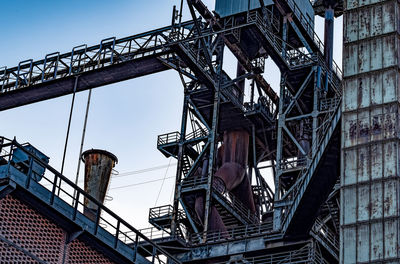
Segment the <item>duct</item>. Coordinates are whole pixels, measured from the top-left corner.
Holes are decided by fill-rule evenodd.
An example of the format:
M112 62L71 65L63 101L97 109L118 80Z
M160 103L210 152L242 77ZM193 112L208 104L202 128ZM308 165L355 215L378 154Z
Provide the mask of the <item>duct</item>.
M246 170L248 163L249 135L247 131L241 130L237 130L233 131L225 131L223 143L218 150L216 164L216 171L213 182L213 188L217 191L223 193L227 190L234 195L237 199L241 201L243 205L250 209L252 213L256 212L255 204L251 184L251 179L247 176ZM219 230L224 235L227 229L223 221L221 216L214 205L212 205L211 209L209 226L208 231L212 231ZM205 199L204 194L197 192L195 196L194 208L192 208L200 222L203 222L204 214ZM194 177L206 177L199 169ZM207 168L207 164L203 164L203 170ZM193 196L190 200L187 196L186 201L193 200Z
M82 155L82 160L85 164L85 169L84 190L98 201L103 204L109 184L112 170L115 165L118 161L117 157L111 153L104 150L96 149L86 150ZM84 214L89 218L94 221L95 221L97 211L98 207L95 203L86 198L85 197L84 204Z

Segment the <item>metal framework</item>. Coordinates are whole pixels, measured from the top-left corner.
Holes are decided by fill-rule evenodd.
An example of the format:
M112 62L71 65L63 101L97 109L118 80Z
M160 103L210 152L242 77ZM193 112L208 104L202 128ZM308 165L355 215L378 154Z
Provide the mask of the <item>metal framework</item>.
M197 261L208 259L222 260L230 263L327 263L338 262L338 244L339 220L338 189L341 104L341 71L331 57L331 46L325 47L314 31L313 20L305 16L294 0L275 0L271 6L260 0L259 8L221 18L217 17L199 0L187 0L193 21L181 22L183 1L179 10L174 7L172 25L163 28L121 39L109 38L94 47L80 46L65 54L52 53L40 61L22 61L17 67L0 69L0 110L3 110L169 69L173 69L178 72L184 88L184 97L180 131L158 136L157 147L165 156L177 158L177 171L173 204L150 209L149 220L155 227L144 231L158 246L167 248L162 253L172 260L192 261L194 252L239 242L246 247L245 252L233 249L226 254L216 252L197 255ZM252 212L234 193L226 191L214 176L218 164L218 152L224 132L236 129L246 130L250 137L249 163L246 171L252 181L252 191L256 201L256 212ZM265 59L272 59L281 72L280 92L278 96L263 77ZM301 241L306 247L285 250L265 254L265 245L257 246L247 244L252 239L272 243L279 241ZM231 77L223 70L224 52L227 48L238 60L237 76ZM210 214L215 208L228 230L210 230ZM199 216L193 208L193 200L200 196L204 196L204 216ZM56 176L73 186L65 177L52 170ZM85 193L78 189L76 200ZM118 227L126 222L118 218ZM141 233L136 232L135 246ZM159 247L145 239L154 249ZM233 256L244 254L241 259ZM315 251L318 246L324 249ZM100 219L98 214L96 228ZM253 252L250 258L247 252Z

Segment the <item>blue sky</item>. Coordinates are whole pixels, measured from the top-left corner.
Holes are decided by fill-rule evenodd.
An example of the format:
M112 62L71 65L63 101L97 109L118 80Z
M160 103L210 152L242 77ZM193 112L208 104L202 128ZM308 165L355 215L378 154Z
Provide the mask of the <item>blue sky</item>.
M0 21L2 36L0 43L0 66L12 67L18 65L19 61L30 59L43 59L45 55L56 51L69 52L74 47L82 44L93 45L100 43L102 39L114 36L120 38L167 25L171 22L172 5L179 5L179 0L163 0L147 1L129 0L107 1L102 0L70 1L43 1L16 0L2 2ZM178 130L180 126L180 120L183 91L178 75L173 70L157 74L102 87L93 90L84 149L95 148L107 149L119 157L119 163L115 168L122 173L170 163L156 148L157 135ZM10 138L16 136L20 142L29 142L49 156L53 167L60 170L71 99L71 95L18 108L0 112L0 134ZM154 206L163 181L117 189L112 188L158 179L175 175L175 165L168 170L164 169L113 179L108 194L114 198L106 204L120 215L127 219L136 227L147 227L148 208ZM75 176L87 96L87 91L77 94L65 169L65 175L73 180ZM168 204L170 201L174 179L167 179L162 189L158 205ZM277 89L279 80L279 75L275 67L270 66L264 77ZM341 58L341 20L336 25L336 44L335 58ZM214 0L203 1L213 10ZM323 33L323 28L319 22L316 32ZM234 60L227 55L228 63ZM228 67L228 71L233 71L233 67Z

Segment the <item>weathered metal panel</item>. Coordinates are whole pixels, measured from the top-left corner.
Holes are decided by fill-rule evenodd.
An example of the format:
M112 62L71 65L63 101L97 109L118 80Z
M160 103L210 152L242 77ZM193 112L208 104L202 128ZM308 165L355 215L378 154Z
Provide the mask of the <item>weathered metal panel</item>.
M344 174L344 181L341 182L343 182L347 185L354 184L356 183L357 173L357 154L356 150L349 150L344 153L345 157L344 162L345 173Z
M359 226L358 225L357 234L357 261L360 262L367 262L369 259L369 247L370 233L370 229L368 224L363 224Z
M387 103L395 101L398 97L398 92L397 94L398 86L398 80L397 76L398 74L397 70L393 69L394 70L390 70L383 72L382 78L383 80L383 88L384 86L383 93L383 103ZM392 66L394 65L390 64L388 65L383 65L386 67ZM394 56L394 53L390 55ZM390 60L392 59L388 59L386 61ZM392 47L387 47L390 48L394 48Z
M342 259L342 263L347 263L345 264L351 263L355 263L356 261L356 254L357 250L356 243L356 228L354 227L343 228L343 241L342 248L343 254Z
M343 56L344 77L342 135L341 230L341 254L340 263L369 263L373 262L392 263L399 263L399 190L400 186L399 163L399 124L398 120L400 95L399 90L399 36L397 31L399 26L399 5L398 1L350 0L345 2L344 23L344 45Z
M358 200L359 202L357 207L358 221L365 221L369 220L370 214L369 216L370 209L369 211L370 205L370 190L368 185L364 185L366 186L360 186L358 190Z
M371 186L371 212L371 219L378 219L382 218L383 214L383 207L382 209L383 202L382 197L383 199L382 188L382 184L378 182L379 183L372 183Z
M396 31L396 22L395 18L398 6L392 1L382 3L372 6L368 8L348 10L347 11L344 16L346 21L344 25L344 42L346 43L355 41ZM351 5L351 1L347 1L347 3Z
M370 179L370 169L369 171L370 154L369 156L370 151L369 147L365 146L363 147L361 147L358 152L358 164L357 162L358 174L357 172L358 177L357 182L359 183L367 181Z
M343 223L344 225L351 224L356 222L357 203L357 199L355 199L354 194L358 193L357 192L356 187L354 186L344 189L343 190L343 196L344 198L343 203L347 204L344 208L344 211L342 215L343 217Z
M255 9L260 7L260 3L259 0L216 0L215 11L220 17L224 17L236 14L250 10ZM309 19L311 24L314 24L314 10L309 0L293 0L306 17ZM273 5L273 0L264 0L265 6Z
M348 111L355 110L357 107L357 101L353 99L356 98L357 98L357 89L344 89L344 94L343 98L344 104L343 103L344 109L344 111ZM356 78L353 79L348 81L347 85L351 87L358 87Z
M383 164L382 157L382 145L380 144L374 144L372 145L371 146L371 178L372 180L377 179L382 177L382 170L383 172L382 165Z
M398 257L398 240L397 242L398 234L398 225L399 223L397 219L391 219L386 221L385 222L384 228L385 232L384 236L385 238L385 248L384 257L387 258L393 258Z
M371 104L373 105L382 103L382 93L383 95L382 86L382 75L379 73L372 73L370 74L371 80Z
M381 222L377 222L379 223L372 223L371 226L371 261L380 260L383 258L383 248L384 244L383 239L383 226Z

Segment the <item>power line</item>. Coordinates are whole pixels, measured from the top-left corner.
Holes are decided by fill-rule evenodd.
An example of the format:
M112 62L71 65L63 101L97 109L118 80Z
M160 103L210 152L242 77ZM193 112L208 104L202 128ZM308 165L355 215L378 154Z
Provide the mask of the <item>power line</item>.
M162 183L156 199L154 207L155 206L157 206L157 203L159 199L162 189L164 185L165 180L167 176L168 171L172 160L171 158L169 161L169 163L164 175L163 181Z
M120 173L117 175L113 176L113 178L116 178L128 176L138 174L144 173L148 172L162 169L167 168L168 168L172 165L176 165L178 163L169 163L171 164L156 166L144 169L133 171L128 172Z
M164 181L162 180L168 179L175 178L175 176L169 176L171 177L161 178L157 179L143 182L136 183L134 184L124 185L116 187L110 188L110 190L120 189L125 188L141 185L155 182L160 181Z

